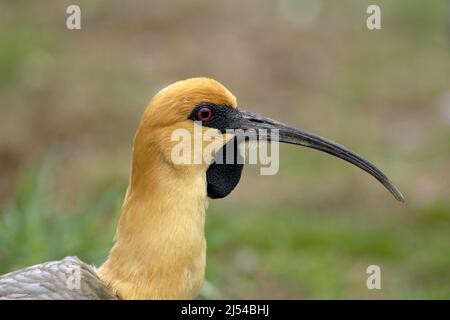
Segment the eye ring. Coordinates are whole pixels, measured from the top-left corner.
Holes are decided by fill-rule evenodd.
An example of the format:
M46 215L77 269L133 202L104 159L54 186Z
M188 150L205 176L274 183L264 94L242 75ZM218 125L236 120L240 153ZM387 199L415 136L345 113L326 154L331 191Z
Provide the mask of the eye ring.
M213 116L213 112L209 107L205 106L199 108L197 112L197 119L201 121L210 121Z

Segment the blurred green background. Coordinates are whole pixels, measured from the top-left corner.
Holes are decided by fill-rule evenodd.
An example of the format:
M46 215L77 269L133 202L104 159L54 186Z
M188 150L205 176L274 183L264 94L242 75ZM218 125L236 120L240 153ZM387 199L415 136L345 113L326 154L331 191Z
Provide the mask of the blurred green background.
M141 114L152 95L171 82L193 76L209 76L222 82L237 96L240 106L332 139L350 147L380 167L397 184L405 196L406 204L397 203L373 178L346 163L313 150L281 146L280 172L274 176L260 176L258 166L246 166L240 185L224 200L210 201L206 230L208 245L207 275L208 285L202 298L356 298L369 299L392 298L450 298L450 2L442 0L336 1L150 1L0 1L0 273L72 254L99 266L108 254L126 186L132 141ZM65 28L66 8L70 3L81 6L82 30L70 31ZM370 31L366 28L367 5L378 4L382 11L382 30ZM373 263L381 267L382 290L366 289L366 268Z

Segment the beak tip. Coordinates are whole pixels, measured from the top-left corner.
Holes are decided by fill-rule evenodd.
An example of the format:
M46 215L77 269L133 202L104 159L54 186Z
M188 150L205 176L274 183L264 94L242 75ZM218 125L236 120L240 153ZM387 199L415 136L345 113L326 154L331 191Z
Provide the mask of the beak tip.
M405 199L403 195L398 189L394 187L391 191L391 192L395 198L395 199L401 203L405 203Z

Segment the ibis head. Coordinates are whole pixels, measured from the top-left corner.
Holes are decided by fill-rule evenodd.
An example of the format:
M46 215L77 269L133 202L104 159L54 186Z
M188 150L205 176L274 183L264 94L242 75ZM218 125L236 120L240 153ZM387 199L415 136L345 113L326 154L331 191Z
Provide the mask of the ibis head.
M204 133L209 129L216 129L218 134L224 135L224 139L219 141L228 142L233 138L239 138L240 133L250 139L249 131L255 132L254 139L264 139L316 149L346 161L367 172L380 182L397 200L403 202L404 198L400 192L386 175L373 164L348 148L333 141L320 136L245 110L238 106L235 96L221 84L213 79L203 78L194 78L177 82L161 90L153 99L146 111L136 137L135 148L147 149L152 145L159 145L166 161L171 162L175 142L171 138L174 131L181 128L189 131L194 137L193 131L195 127L194 122L201 125ZM226 196L235 188L239 181L243 167L243 163L220 163L213 160L205 162L203 168L206 172L208 197L213 198L222 198ZM146 166L148 152L135 151L135 158L141 156L142 167ZM228 144L222 144L222 148L225 152ZM159 142L154 141L159 138Z

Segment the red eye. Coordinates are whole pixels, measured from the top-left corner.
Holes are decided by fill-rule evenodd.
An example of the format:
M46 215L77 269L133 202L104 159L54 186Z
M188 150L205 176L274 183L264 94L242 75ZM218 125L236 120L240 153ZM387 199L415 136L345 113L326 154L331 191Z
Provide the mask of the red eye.
M197 112L197 119L201 121L207 121L211 119L213 114L212 110L210 108L206 107L201 107Z

